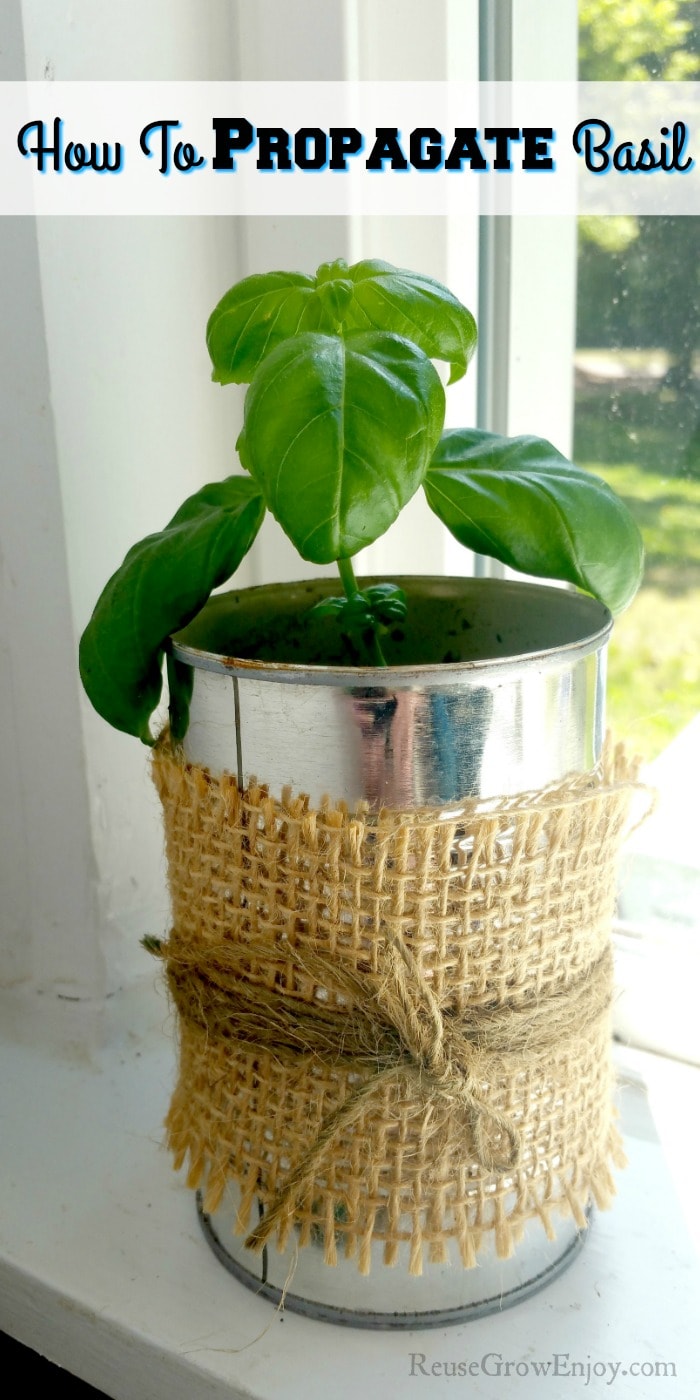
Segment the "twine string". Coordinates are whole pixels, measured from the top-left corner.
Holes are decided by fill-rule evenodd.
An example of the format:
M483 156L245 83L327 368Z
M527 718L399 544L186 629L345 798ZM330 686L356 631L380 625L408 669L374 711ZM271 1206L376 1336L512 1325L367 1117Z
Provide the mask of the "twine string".
M399 1085L410 1079L427 1105L438 1096L463 1113L474 1158L487 1174L515 1171L523 1153L522 1135L516 1124L487 1099L489 1070L503 1057L544 1054L570 1036L583 1034L610 1005L612 994L612 953L610 948L574 984L530 1004L475 1008L463 1019L442 1008L410 947L400 938L388 936L379 975L334 962L312 950L245 941L187 953L161 944L155 951L167 960L169 985L180 1015L216 1035L232 1038L287 1058L307 1054L358 1072L362 1077L345 1100L325 1118L316 1138L287 1175L268 1211L245 1241L246 1248L260 1252L280 1224L311 1191L330 1146L360 1120L370 1100L391 1083ZM246 972L263 951L268 965L279 956L290 990L263 988L246 979ZM295 997L290 959L300 974L326 990L326 1001L304 1002ZM339 1015L338 998L350 1004Z

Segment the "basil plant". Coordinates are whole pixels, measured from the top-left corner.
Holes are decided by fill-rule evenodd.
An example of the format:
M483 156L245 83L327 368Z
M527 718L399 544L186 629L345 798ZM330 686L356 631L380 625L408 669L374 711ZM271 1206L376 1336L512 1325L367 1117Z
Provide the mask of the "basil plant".
M186 500L163 530L136 543L104 589L80 644L81 677L92 704L113 726L153 744L149 720L160 698L166 639L197 615L213 590L231 577L252 545L268 509L304 558L312 564L337 563L343 593L318 605L373 665L382 666L381 632L405 615L405 596L390 582L359 590L352 557L383 534L418 490L424 490L429 506L461 544L525 573L568 582L601 600L615 615L627 606L640 584L643 554L639 532L627 508L603 481L572 464L546 441L533 437L508 438L471 428L444 430L445 394L433 360L448 363L450 384L464 375L476 347L477 329L471 313L437 280L372 260L350 266L341 260L320 266L315 277L285 271L247 277L228 291L208 319L207 340L216 382L249 384L237 450L245 472L208 485Z

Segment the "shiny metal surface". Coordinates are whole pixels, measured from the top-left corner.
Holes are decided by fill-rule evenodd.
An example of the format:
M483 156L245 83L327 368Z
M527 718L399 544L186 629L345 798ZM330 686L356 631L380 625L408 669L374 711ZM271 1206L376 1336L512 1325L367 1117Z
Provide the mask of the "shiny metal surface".
M212 1216L204 1213L199 1192L196 1205L205 1237L219 1260L241 1282L258 1294L295 1312L321 1320L378 1330L438 1327L476 1319L504 1310L547 1286L575 1260L588 1236L588 1230L579 1230L570 1219L561 1219L555 1240L548 1240L538 1219L525 1224L523 1238L512 1259L498 1260L492 1238L486 1237L477 1268L464 1270L455 1248L448 1264L427 1264L421 1277L408 1274L410 1243L406 1242L395 1267L385 1268L381 1241L373 1245L370 1275L360 1276L355 1260L346 1259L340 1249L335 1267L324 1266L322 1246L313 1244L299 1251L293 1238L282 1253L268 1247L258 1256L245 1249L242 1237L234 1234L239 1193L232 1185L219 1209Z
M596 765L604 734L605 656L611 620L600 603L559 589L483 580L423 580L428 602L434 603L434 625L423 597L422 633L416 640L416 649L459 657L442 664L390 664L387 670L279 662L274 653L284 644L277 638L271 645L272 660L218 653L206 649L206 610L193 646L186 631L175 640L174 654L193 668L194 683L185 751L188 758L217 772L232 771L244 785L254 776L278 796L285 785L319 803L322 798L391 806L455 805L467 797L508 795L538 787ZM272 612L276 598L288 604L289 590L278 588L253 590ZM221 601L216 599L211 634L220 632ZM453 615L463 618L456 639ZM246 594L236 595L245 613ZM556 643L545 644L550 632Z

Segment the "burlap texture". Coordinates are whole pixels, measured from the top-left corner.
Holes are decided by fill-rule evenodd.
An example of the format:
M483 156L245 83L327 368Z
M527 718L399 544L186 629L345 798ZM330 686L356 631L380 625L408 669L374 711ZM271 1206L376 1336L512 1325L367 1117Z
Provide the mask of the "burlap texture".
M410 1272L420 1273L424 1257L440 1263L452 1238L466 1267L474 1265L486 1233L493 1233L499 1256L509 1257L528 1219L537 1216L552 1239L556 1212L571 1213L581 1226L591 1198L605 1207L615 1190L609 1165L623 1160L611 1102L609 945L617 860L637 774L620 749L608 749L599 769L546 790L499 802L467 802L460 811L348 811L343 804L312 810L304 795L273 796L255 783L242 792L231 775L215 778L174 753L165 735L154 753L153 776L163 804L173 919L166 955L179 1009L180 1063L166 1128L176 1167L189 1160L188 1185L205 1187L205 1210L214 1211L229 1180L241 1185L240 1231L247 1230L253 1210L272 1211L280 1249L295 1229L300 1247L323 1238L327 1263L334 1264L340 1247L367 1273L372 1241L382 1240L386 1264L395 1263L401 1242L410 1241ZM519 1148L510 1168L487 1169L475 1145L475 1119L419 1062L378 1073L368 1059L344 1052L344 1028L362 1013L332 972L344 968L380 1002L388 947L401 947L448 1025L470 1027L469 1081L480 1104L488 1104L496 1156L504 1138L498 1124L512 1124ZM274 1030L252 1044L225 1010L226 988L240 984L307 1017L322 1010L331 1038L323 1053L275 1040ZM351 1101L356 1103L347 1125L332 1133L303 1191L285 1202L281 1194L309 1150ZM502 1022L503 1009L521 1020L514 1047L489 1045L489 1016ZM581 1009L567 1016L567 997Z

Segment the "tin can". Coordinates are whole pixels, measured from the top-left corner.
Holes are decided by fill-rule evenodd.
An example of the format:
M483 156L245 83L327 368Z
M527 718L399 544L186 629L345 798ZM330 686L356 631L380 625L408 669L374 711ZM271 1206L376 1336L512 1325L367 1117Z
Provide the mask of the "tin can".
M541 788L596 766L604 739L606 649L613 619L599 602L562 588L496 580L408 577L396 580L406 593L409 615L385 638L386 669L349 664L327 618L318 620L310 609L338 589L331 579L267 586L215 596L190 626L170 641L172 657L191 670L190 720L183 746L186 759L217 774L231 772L243 788L254 778L278 796L285 787L319 805L324 799L379 808L437 808L449 819L466 799L504 797ZM248 1286L296 1311L350 1325L385 1327L437 1326L502 1309L542 1287L573 1260L585 1237L570 1220L562 1220L556 1240L546 1240L538 1220L530 1222L513 1259L501 1260L486 1248L476 1269L464 1270L457 1260L429 1266L421 1278L410 1277L407 1267L382 1268L381 1248L368 1278L359 1276L354 1262L341 1259L333 1269L324 1264L322 1248L251 1253L233 1232L238 1194L233 1186L213 1217L199 1212L207 1238L224 1265Z
M409 617L386 638L387 670L342 664L322 664L335 624L327 619L315 622L309 610L338 586L327 580L261 587L214 597L194 622L171 642L173 656L192 669L193 685L185 757L217 774L226 769L244 786L252 776L278 794L286 785L317 803L323 798L398 807L453 804L468 797L505 796L541 787L596 765L604 735L605 655L612 620L607 610L593 599L558 588L482 579L405 578L397 580L407 595Z

